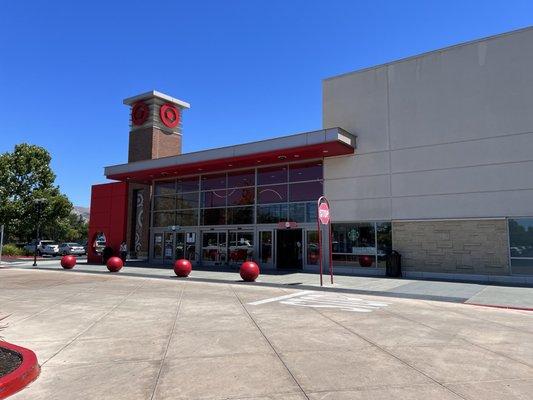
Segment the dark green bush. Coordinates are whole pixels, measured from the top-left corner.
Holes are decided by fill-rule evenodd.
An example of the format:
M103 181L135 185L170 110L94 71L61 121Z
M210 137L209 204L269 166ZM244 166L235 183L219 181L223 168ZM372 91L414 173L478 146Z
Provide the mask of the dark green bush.
M5 244L3 247L2 251L2 255L9 256L21 256L25 254L24 250L18 247L13 244Z

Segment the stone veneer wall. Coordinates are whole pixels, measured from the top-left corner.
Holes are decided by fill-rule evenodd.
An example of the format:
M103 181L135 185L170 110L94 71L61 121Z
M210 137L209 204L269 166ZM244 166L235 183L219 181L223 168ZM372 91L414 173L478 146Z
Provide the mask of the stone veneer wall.
M402 254L402 268L408 271L448 273L458 274L509 275L507 224L506 219L484 219L482 220L438 220L416 221L393 221L393 248Z

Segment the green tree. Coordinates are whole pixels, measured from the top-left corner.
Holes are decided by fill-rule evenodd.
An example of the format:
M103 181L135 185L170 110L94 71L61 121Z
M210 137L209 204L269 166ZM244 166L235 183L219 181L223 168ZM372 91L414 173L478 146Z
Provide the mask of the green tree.
M65 224L72 210L72 205L66 196L61 193L59 187L55 185L55 175L50 167L51 157L47 150L38 146L23 143L15 146L14 151L0 154L0 222L6 226L6 236L8 240L29 240L35 236L37 217L35 200L39 198L45 199L45 203L40 220L43 233L54 235L49 239L59 239L62 232L59 227Z

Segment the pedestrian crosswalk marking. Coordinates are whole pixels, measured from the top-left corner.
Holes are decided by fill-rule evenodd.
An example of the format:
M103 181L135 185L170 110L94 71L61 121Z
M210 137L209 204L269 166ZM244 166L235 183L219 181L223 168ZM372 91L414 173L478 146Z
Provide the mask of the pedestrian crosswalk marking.
M281 304L302 307L319 308L338 309L346 311L364 313L369 313L382 307L386 307L388 304L383 302L363 299L343 294L335 293L321 293L313 291L303 291L288 295L276 297L249 303L251 305L259 305L274 302L278 302Z

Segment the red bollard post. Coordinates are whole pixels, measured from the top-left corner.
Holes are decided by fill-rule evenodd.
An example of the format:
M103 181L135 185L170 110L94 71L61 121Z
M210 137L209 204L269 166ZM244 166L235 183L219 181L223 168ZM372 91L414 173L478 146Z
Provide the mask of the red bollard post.
M254 262L252 261L247 261L243 262L240 268L240 275L243 280L247 282L251 282L255 281L258 276L259 276L260 272L259 266Z
M123 260L118 257L114 256L109 258L106 265L108 270L111 272L117 272L121 270L123 266Z
M71 269L75 266L76 262L77 261L75 257L71 255L66 255L61 258L61 266L65 269Z
M192 266L189 260L185 259L180 259L176 261L174 265L174 270L175 274L179 277L188 277L188 276L192 270Z

